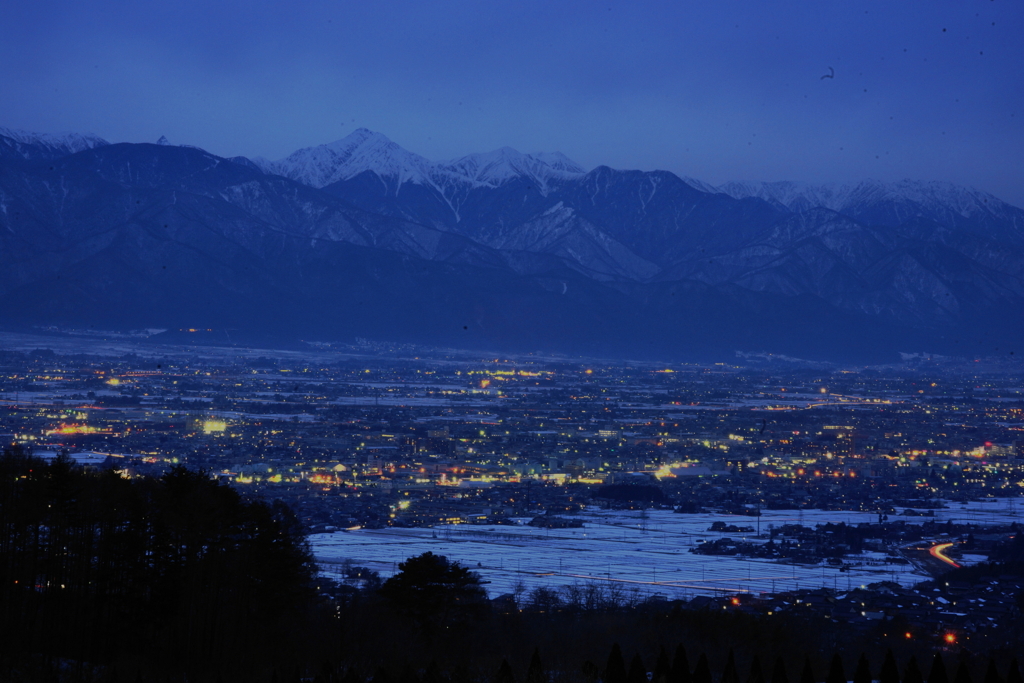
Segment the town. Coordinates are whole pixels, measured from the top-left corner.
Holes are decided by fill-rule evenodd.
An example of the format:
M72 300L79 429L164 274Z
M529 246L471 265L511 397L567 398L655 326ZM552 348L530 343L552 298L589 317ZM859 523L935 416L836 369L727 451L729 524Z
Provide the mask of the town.
M500 523L514 517L559 516L600 500L609 505L672 507L683 513L710 510L754 515L761 509L833 509L890 512L897 506L926 509L936 501L1019 496L1024 486L1024 390L1009 375L951 372L934 363L911 373L883 370L762 369L721 365L600 364L544 359L389 358L316 355L292 362L264 357L177 359L71 356L40 350L0 355L0 436L46 458L64 450L81 463L115 468L127 476L155 472L179 462L293 506L311 532L358 526L419 526L450 523Z
M45 459L65 458L86 468L111 469L126 478L161 474L177 463L205 473L250 496L288 504L312 538L321 539L322 592L342 602L380 585L382 570L405 558L388 556L367 567L329 559L332 533L344 543L360 533L405 528L442 550L463 537L491 546L493 557L474 564L485 571L500 562L511 583L491 587L497 609L582 610L581 594L603 608L681 600L687 609L739 611L757 615L811 614L875 640L896 632L948 647L955 639L995 648L1003 641L997 626L1019 614L1023 583L1017 574L993 575L983 567L1024 561L1015 507L1024 486L1024 390L1002 366L920 362L917 367L842 369L805 365L607 363L544 357L472 358L463 353L376 352L371 346L359 354L326 350L276 356L242 353L82 355L39 349L0 354L0 431L5 442ZM718 574L737 576L736 582L716 584L671 576L680 559L652 560L653 580L624 579L609 570L577 575L581 569L525 570L503 556L503 538L543 558L536 540L555 534L564 549L590 535L591 549L613 552L611 540L672 524L664 520L695 520L665 541L644 540L657 554L680 553L718 563ZM729 558L792 565L793 581L750 577L750 569L726 569ZM769 523L785 511L808 515L806 522ZM864 579L873 563L900 581ZM595 510L606 510L604 534L595 525ZM856 524L829 521L838 514L858 515ZM621 565L625 576L647 569Z

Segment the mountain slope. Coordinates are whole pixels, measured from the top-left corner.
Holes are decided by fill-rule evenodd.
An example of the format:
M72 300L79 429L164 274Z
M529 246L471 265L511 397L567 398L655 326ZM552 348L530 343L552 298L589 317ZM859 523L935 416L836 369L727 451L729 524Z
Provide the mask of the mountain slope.
M43 161L59 158L74 153L107 145L108 142L94 135L84 134L66 133L53 135L15 130L0 127L0 160L16 160Z
M723 191L667 173L581 168L559 154L526 155L507 148L443 163L430 162L367 130L334 144L299 151L281 162L224 159L192 147L7 137L11 153L0 160L0 321L169 327L214 327L322 338L378 337L450 345L667 356L767 350L805 356L885 357L907 349L974 352L997 337L1024 333L1024 212L982 192L933 183L875 183L825 188L784 184L725 186Z

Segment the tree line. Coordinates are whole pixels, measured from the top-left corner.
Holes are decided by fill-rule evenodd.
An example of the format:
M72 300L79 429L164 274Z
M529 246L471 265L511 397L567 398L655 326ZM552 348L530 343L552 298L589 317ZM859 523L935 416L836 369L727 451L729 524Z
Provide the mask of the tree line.
M595 585L488 599L476 572L433 552L410 558L386 581L364 567L349 566L343 571L350 581L334 582L318 574L302 528L287 506L247 498L202 472L173 467L160 477L126 478L114 470L98 471L77 467L65 456L46 463L14 448L0 455L0 680L66 683L276 682L363 683L763 683L1021 683L1012 647L981 656L963 643L936 657L933 646L906 639L895 620L864 631L844 631L842 625L798 614L754 615L740 611L687 609L678 602L606 594ZM1020 635L1021 623L1005 625Z
M287 507L248 500L202 473L175 466L160 478L126 479L114 470L88 472L63 455L47 463L13 447L0 456L0 646L4 654L0 678L29 680L55 665L64 675L89 680L91 667L190 673L247 670L246 661L265 659L265 652L287 647L294 629L306 621L315 602L315 567L301 528Z

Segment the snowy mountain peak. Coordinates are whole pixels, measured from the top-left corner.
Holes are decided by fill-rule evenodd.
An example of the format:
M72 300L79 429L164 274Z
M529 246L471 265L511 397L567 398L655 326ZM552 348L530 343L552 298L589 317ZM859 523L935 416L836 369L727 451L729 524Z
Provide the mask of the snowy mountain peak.
M90 134L66 133L50 134L40 133L4 128L0 128L0 136L10 139L17 148L17 153L27 159L39 158L43 157L54 158L108 145L107 141L97 136Z
M553 152L549 153L542 152L531 155L555 170L573 174L583 174L586 172L584 168L560 152Z
M583 174L583 168L560 153L529 155L508 147L503 147L491 152L472 154L438 166L478 183L493 186L497 186L517 177L525 177L538 184L543 192L551 180L575 178Z
M757 197L782 208L794 211L804 211L819 207L860 217L861 213L885 224L894 220L903 221L915 215L955 215L965 218L986 214L1001 214L1009 206L988 193L946 182L905 180L893 182L886 182L868 179L857 183L848 184L840 183L814 184L790 181L766 182L731 182L721 186L720 190L736 198ZM867 211L870 207L877 207L887 205L891 220L884 220L877 210Z
M361 128L343 138L327 144L301 149L281 160L270 162L260 159L253 160L266 171L278 174L317 188L353 177L365 171L371 171L382 177L396 178L400 184L404 182L427 183L433 164L424 158L407 151L382 134Z
M404 149L382 134L361 127L340 140L318 146L301 149L281 160L271 162L257 157L251 160L264 171L281 175L314 187L321 188L369 171L385 179L396 181L398 187L407 182L432 186L446 195L450 193L453 183L474 186L497 186L515 178L524 177L535 183L545 192L550 180L575 178L584 172L580 166L560 153L524 154L507 146L487 153L473 154L448 162L435 163Z

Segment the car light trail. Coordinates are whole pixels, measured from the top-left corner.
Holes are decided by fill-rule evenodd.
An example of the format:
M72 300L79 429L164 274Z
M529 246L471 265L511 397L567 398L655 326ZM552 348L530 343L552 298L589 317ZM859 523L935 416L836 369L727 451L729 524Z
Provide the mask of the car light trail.
M951 541L946 543L943 543L932 546L929 550L931 556L948 564L955 568L959 568L961 566L944 554L944 551L954 545Z

